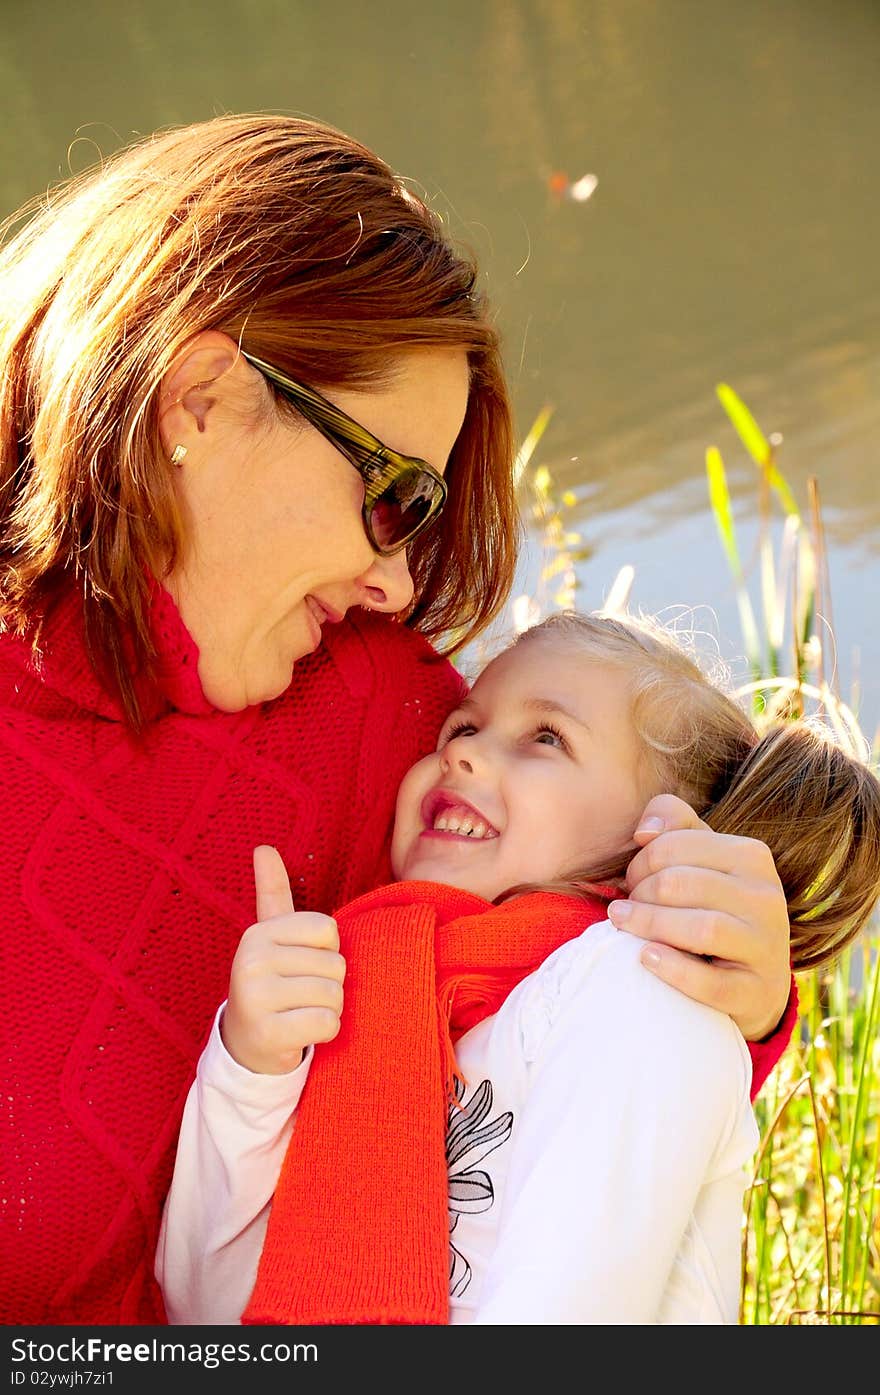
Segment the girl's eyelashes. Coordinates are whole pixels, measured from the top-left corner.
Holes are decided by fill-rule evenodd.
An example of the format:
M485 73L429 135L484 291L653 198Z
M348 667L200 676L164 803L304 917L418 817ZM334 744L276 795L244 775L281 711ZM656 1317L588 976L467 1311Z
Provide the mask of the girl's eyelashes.
M442 733L441 738L440 745L444 746L458 736L468 732L473 732L476 730L473 724L462 721L455 722Z
M552 724L546 722L529 732L528 740L537 744L550 745L569 753L571 748L560 730ZM460 735L476 733L477 729L472 723L460 720L451 724L440 736L439 750Z

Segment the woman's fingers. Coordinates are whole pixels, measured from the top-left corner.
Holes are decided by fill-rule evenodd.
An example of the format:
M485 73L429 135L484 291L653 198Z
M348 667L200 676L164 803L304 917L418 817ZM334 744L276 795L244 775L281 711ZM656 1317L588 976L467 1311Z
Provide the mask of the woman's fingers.
M635 841L640 843L661 833L678 829L704 829L708 827L699 817L694 809L684 800L671 794L659 794L650 800L643 811L635 835Z
M644 812L641 829L634 837L642 846L629 865L627 876L629 900L612 903L608 916L615 925L656 943L643 951L642 960L654 973L690 996L730 1013L747 1040L760 1040L775 1028L783 1013L790 989L789 917L784 892L769 848L758 840L717 833L710 829L684 801L665 795L652 800ZM645 826L653 819L660 820L662 831Z
M744 939L750 935L749 927L740 919L723 911L662 906L630 900L612 902L608 908L608 917L617 928L626 930L643 939L656 941L693 955L708 956L738 964L742 961Z
M706 963L702 959L664 945L651 945L642 951L641 958L646 967L658 978L690 997L729 1015L736 1021L743 1012L747 1012L754 990L754 978L750 972L740 967Z
M630 902L708 912L724 912L750 924L758 913L764 893L763 884L746 882L742 878L696 866L670 866L645 878L630 893Z
M629 899L610 903L608 914L613 924L653 943L642 951L642 962L655 974L692 997L729 1013L747 1040L761 1040L774 1030L784 1013L790 990L789 929L786 903L777 880L747 883L732 875L685 867L666 869L642 880Z
M754 839L719 834L702 825L698 828L680 829L663 833L653 838L634 856L627 869L626 882L631 893L645 878L666 868L685 866L701 867L737 877L748 876L758 878L775 876L772 858L766 845Z

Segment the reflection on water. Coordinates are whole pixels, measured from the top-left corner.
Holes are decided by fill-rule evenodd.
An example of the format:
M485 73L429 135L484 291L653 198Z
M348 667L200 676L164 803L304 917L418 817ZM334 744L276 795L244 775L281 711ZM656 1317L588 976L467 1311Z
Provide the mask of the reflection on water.
M455 234L475 247L498 311L522 431L548 399L556 408L542 451L555 476L582 498L582 525L596 552L583 571L583 602L597 601L624 560L637 564L635 599L650 608L683 601L710 604L737 639L726 574L706 508L702 458L707 443L722 448L745 532L754 520L754 474L714 398L714 383L726 379L742 394L764 427L785 436L780 463L805 505L807 477L817 475L827 514L841 669L850 682L859 644L866 720L880 720L880 640L870 599L880 592L880 448L880 187L873 174L880 133L880 6L873 0L680 1L659 5L649 0L449 0L441 7L300 0L132 0L124 7L102 0L83 8L52 0L35 7L0 0L4 20L0 65L6 119L0 130L0 201L7 211L60 176L68 154L78 169L140 132L226 110L282 109L320 117L359 135L432 198ZM590 174L599 182L584 202L559 197L559 184Z

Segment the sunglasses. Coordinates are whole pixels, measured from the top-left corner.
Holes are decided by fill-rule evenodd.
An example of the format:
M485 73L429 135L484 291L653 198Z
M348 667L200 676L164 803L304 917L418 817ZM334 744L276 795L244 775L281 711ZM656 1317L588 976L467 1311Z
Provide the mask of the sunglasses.
M385 446L367 430L314 390L292 380L268 363L243 350L241 355L270 382L296 407L300 414L349 460L364 480L365 492L362 514L365 531L372 547L381 556L391 556L403 549L436 520L447 499L447 486L443 478L428 464L420 459L403 455Z

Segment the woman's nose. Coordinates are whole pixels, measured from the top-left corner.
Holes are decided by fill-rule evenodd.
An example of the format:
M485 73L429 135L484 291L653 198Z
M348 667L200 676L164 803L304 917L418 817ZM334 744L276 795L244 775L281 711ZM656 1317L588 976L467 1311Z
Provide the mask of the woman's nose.
M406 549L390 557L377 556L366 573L360 579L367 596L366 603L369 609L389 613L396 613L406 608L412 600L414 589L413 581L409 571Z

